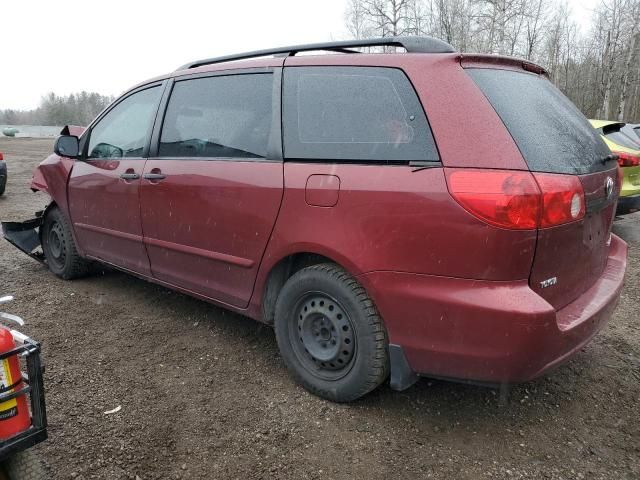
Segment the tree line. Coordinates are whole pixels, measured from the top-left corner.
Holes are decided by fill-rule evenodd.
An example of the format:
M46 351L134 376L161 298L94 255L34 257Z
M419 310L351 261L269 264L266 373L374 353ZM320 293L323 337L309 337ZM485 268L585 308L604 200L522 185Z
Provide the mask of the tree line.
M522 57L544 66L549 72L551 81L567 95L588 117L633 122L640 121L640 0L602 0L594 10L590 27L583 31L572 16L566 1L546 0L349 0L344 20L350 33L354 38L407 35L430 35L446 41L462 52L477 52Z
M114 98L110 96L104 96L94 92L83 92L62 96L50 93L42 97L38 107L32 110L16 110L10 109L0 110L0 124L19 125L44 125L61 126L69 124L84 126L88 125L102 110L112 102Z

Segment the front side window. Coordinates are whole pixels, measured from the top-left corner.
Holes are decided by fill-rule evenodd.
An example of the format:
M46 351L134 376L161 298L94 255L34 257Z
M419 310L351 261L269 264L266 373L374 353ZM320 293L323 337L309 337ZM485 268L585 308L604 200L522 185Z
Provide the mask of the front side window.
M90 135L88 154L88 158L108 158L141 157L146 140L151 128L154 117L156 113L161 91L160 86L150 88L140 91L129 96L120 102L103 117L93 128Z
M371 67L287 67L285 71L284 86L284 133L286 158L369 161L382 162L403 162L415 160L438 161L438 156L434 141L422 107L412 86L403 72L399 69Z
M168 105L162 129L159 150L159 157L257 158L266 158L272 124L273 108L272 100L273 90L273 75L269 73L263 74L246 74L208 77L177 81L174 87Z

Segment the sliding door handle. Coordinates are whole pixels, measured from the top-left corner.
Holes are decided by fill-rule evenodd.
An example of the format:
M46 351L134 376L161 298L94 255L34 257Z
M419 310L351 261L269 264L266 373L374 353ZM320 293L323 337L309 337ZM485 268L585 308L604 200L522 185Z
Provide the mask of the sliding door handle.
M143 178L149 180L161 180L166 178L166 175L165 175L161 173L145 173L144 175L143 173Z
M121 179L130 180L135 180L140 178L140 175L136 173L122 173L120 176Z

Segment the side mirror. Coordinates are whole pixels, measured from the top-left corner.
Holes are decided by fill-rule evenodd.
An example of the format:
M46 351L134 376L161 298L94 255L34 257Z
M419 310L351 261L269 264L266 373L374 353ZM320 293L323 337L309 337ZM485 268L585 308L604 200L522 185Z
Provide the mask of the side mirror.
M57 138L54 148L54 152L58 155L70 158L79 158L79 142L78 137L69 135L63 135Z

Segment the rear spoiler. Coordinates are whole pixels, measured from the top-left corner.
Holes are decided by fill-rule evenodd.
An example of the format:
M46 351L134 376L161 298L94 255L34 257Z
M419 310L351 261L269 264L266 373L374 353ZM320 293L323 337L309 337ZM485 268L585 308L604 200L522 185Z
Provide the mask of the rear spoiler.
M602 132L606 135L606 134L613 133L619 131L622 127L626 126L624 122L614 122L616 123L612 123L602 126L604 127L601 127Z
M514 70L523 70L549 77L547 70L541 66L523 59L513 57L485 54L460 54L459 59L460 63L463 68L490 68L490 67Z

